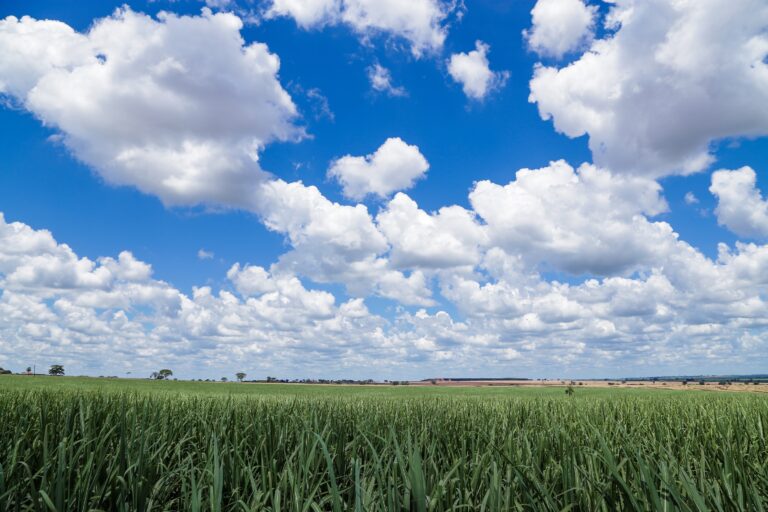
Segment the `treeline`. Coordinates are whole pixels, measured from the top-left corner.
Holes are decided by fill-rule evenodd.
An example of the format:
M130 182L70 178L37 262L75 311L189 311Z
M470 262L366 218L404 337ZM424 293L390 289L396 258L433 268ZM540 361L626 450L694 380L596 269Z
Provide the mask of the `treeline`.
M372 379L357 380L355 379L312 379L308 378L296 379L287 379L268 376L265 380L251 380L245 382L258 383L272 383L295 384L336 384L355 385L353 384L364 385L388 384L397 385L405 385L409 384L409 381L387 381L379 382Z

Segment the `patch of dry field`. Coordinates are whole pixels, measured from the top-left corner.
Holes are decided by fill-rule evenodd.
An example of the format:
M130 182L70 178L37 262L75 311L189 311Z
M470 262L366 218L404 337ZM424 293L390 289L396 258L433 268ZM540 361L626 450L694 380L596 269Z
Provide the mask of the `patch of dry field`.
M627 381L551 380L542 381L526 380L486 380L454 381L437 379L433 381L414 381L409 384L417 386L472 387L491 387L502 386L525 387L560 387L571 385L577 387L606 388L610 387L615 389L628 388L659 389L720 391L729 392L751 392L768 393L768 383L755 384L740 382L736 382L726 385L722 385L715 382L708 382L700 385L696 380L684 385L681 381Z

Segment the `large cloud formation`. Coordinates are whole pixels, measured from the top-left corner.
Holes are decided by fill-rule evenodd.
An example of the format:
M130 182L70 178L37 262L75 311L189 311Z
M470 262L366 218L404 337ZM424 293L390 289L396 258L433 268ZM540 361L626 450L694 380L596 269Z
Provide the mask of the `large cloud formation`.
M78 33L62 22L10 17L0 21L0 92L9 96L59 133L64 144L109 183L134 186L146 193L158 196L166 205L216 204L248 208L260 182L268 176L258 166L258 153L268 142L301 137L302 131L293 124L297 114L295 105L278 81L279 59L262 43L245 44L239 33L243 22L233 14L211 12L205 8L201 16L179 16L162 12L156 20L122 7L111 16L97 21L87 33Z
M639 172L654 176L691 173L707 168L713 161L709 145L725 137L754 137L768 134L768 6L763 0L616 0L605 20L607 34L594 42L577 60L561 68L539 64L530 83L530 101L536 103L543 119L552 120L556 129L570 137L588 136L595 163L618 172Z
M654 177L677 169L696 170L684 162L708 162L707 143L719 136L762 133L763 103L753 103L748 114L740 102L763 98L764 62L745 70L745 63L765 56L763 7L758 4L738 34L729 31L697 3L652 1L653 8L618 0L609 17L615 34L593 42L592 49L563 69L539 68L532 84L532 96L566 134L588 133L597 161L576 167L559 160L538 169L519 169L508 183L477 182L463 205L447 205L429 212L402 191L427 171L427 158L415 147L393 137L371 155L342 157L330 166L350 198L379 195L380 209L330 200L316 187L272 178L258 167L257 152L266 143L300 136L294 105L277 80L278 59L259 43L243 43L239 20L232 14L150 18L123 8L82 35L59 22L6 18L0 25L0 90L57 131L67 147L109 182L135 186L170 205L219 204L254 212L267 228L284 236L289 249L268 268L235 262L219 288L200 286L187 293L153 277L151 266L128 251L94 260L82 257L48 232L0 219L0 365L40 354L91 373L112 363L126 371L153 369L160 362L198 376L205 368L230 369L235 361L252 360L253 368L297 376L335 374L411 376L458 371L506 372L511 368L614 374L651 366L702 371L723 364L752 368L768 356L768 246L751 243L721 244L714 259L682 240L669 223L658 218L669 208ZM756 238L764 232L764 204L751 168L714 173L711 191L718 197L717 220L739 234ZM735 52L730 62L701 35L708 30ZM367 309L371 296L395 302L382 316ZM684 114L688 107L700 118L675 118L677 132L666 132L663 116ZM727 13L741 17L750 2L741 0ZM715 80L715 69L733 72L733 81ZM719 101L701 110L703 96ZM693 42L709 48L705 59L698 51Z
M486 181L478 182L470 195L470 201L475 211L485 220L492 242L501 248L522 254L531 261L548 263L557 269L576 274L587 273L607 275L635 270L665 252L676 239L669 224L649 221L645 215L653 216L666 211L666 203L660 195L661 187L650 179L616 176L590 165L584 165L577 171L564 161L558 161L545 168L534 170L524 169L517 172L515 180L505 186Z
M0 361L6 367L10 361L55 360L78 372L147 372L160 364L172 366L182 375L205 375L249 361L247 370L299 376L324 376L330 371L363 378L374 372L402 376L434 371L483 369L489 371L545 365L553 371L627 371L652 359L655 365L705 369L724 362L745 365L768 356L768 320L764 298L768 287L768 248L751 244L738 244L734 250L723 246L716 262L708 259L683 242L650 270L634 277L592 279L573 285L547 281L513 255L496 246L484 251L475 269L444 266L439 275L441 292L461 313L462 320L445 311L401 311L391 321L369 311L361 297L339 303L330 292L307 288L297 276L276 265L271 269L235 263L227 273L228 283L218 291L203 285L186 294L152 277L152 268L128 252L94 261L77 256L71 248L56 241L49 232L0 218Z

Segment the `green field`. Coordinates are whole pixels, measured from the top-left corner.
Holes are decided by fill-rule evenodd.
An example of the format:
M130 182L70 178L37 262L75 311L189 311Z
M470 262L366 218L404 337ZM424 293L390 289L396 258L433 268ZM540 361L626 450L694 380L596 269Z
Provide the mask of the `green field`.
M566 397L562 388L478 388L264 385L0 376L0 510L80 511L204 510L208 511L445 510L732 510L759 511L768 509L768 398L763 394L578 388L574 397Z

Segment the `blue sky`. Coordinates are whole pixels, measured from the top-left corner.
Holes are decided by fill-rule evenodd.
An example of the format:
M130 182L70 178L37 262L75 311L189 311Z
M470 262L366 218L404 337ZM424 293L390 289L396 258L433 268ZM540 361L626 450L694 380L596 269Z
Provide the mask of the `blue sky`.
M690 48L706 21L700 9L658 0L642 8L627 0L615 4L561 0L448 4L430 0L413 3L431 11L397 13L397 4L378 9L357 0L247 3L189 2L3 2L0 80L5 106L0 112L0 212L33 239L46 229L59 245L48 254L59 267L31 252L19 257L10 234L0 240L8 255L0 275L6 310L0 318L0 367L64 362L78 374L150 373L158 363L179 368L182 376L199 377L241 370L254 375L408 378L466 374L593 377L633 374L761 371L768 345L765 271L768 207L759 192L768 189L766 96L765 53L752 56L768 25L761 3L744 34L734 34L733 22L714 23L718 45L753 57L726 65L702 45ZM237 153L243 140L259 139L258 161L245 157L247 187L261 183L302 184L268 197L234 201L240 185L227 183L230 169L201 166L204 183L224 183L221 194L174 189L163 177L169 167L155 159L124 165L126 147L139 152L167 144L179 160L200 158L190 146L176 146L175 136ZM142 19L149 31L133 33L134 42L165 30L163 11L214 26L213 19L244 20L242 27L216 28L242 38L242 47L264 42L263 55L279 56L279 69L240 85L240 55L202 41L191 24L172 29L139 60L130 51L131 19ZM382 194L351 197L328 171L337 161L341 175L353 176L353 158L373 154L392 137L402 142L387 164L363 166L363 173L415 176L412 186L391 186ZM103 73L107 84L66 81L94 62L46 61L55 45L87 46L104 69L124 58L123 75ZM151 267L151 277L113 270L109 280L93 285L79 273L87 257L92 275L123 250ZM157 78L155 65L181 61L180 74L123 111L135 87ZM192 129L173 119L163 102L177 94L201 117ZM65 43L41 29L21 44L23 15L31 28L51 19L71 27ZM385 225L383 213L405 207L403 191L435 226L420 232L411 211ZM12 302L23 298L48 309L51 319L29 318ZM375 90L369 76L374 65L387 69L394 90ZM244 98L243 109L276 124L268 127L225 102L229 87ZM323 5L339 13L306 19L290 5ZM549 194L558 159L571 166L559 193ZM456 204L469 221L439 220L438 210ZM737 19L755 6L746 1L719 4ZM101 41L91 28L105 18L117 40ZM134 297L139 286L172 297L168 303ZM655 11L674 10L654 31L643 21ZM472 65L460 79L450 59L463 53ZM469 77L488 85L479 98L464 91ZM217 304L204 304L193 297L201 287L210 287ZM535 168L536 185L521 186L517 171ZM131 336L121 338L115 314L131 320ZM726 244L736 257L733 264L718 259L718 244ZM409 168L413 152L429 163L426 173ZM245 268L269 271L267 281L254 284ZM590 182L580 164L595 164L600 178ZM658 56L653 62L629 62L635 51ZM471 53L477 40L487 45L486 62ZM275 107L275 86L295 107ZM533 84L536 68L558 73ZM63 303L78 308L79 323L64 313ZM650 304L625 311L619 303L643 300ZM722 183L713 194L713 171L722 169ZM229 312L222 290L240 302ZM193 56L179 54L177 43L194 47ZM70 271L74 267L73 282L49 276ZM607 19L624 15L622 26L606 26ZM321 199L299 212L314 190ZM438 263L453 250L460 263ZM97 292L116 299L113 305L92 297ZM681 169L704 152L708 161ZM200 58L195 75L185 59ZM201 83L209 94L188 93ZM588 62L592 53L605 57L596 64ZM353 17L362 8L367 25Z

